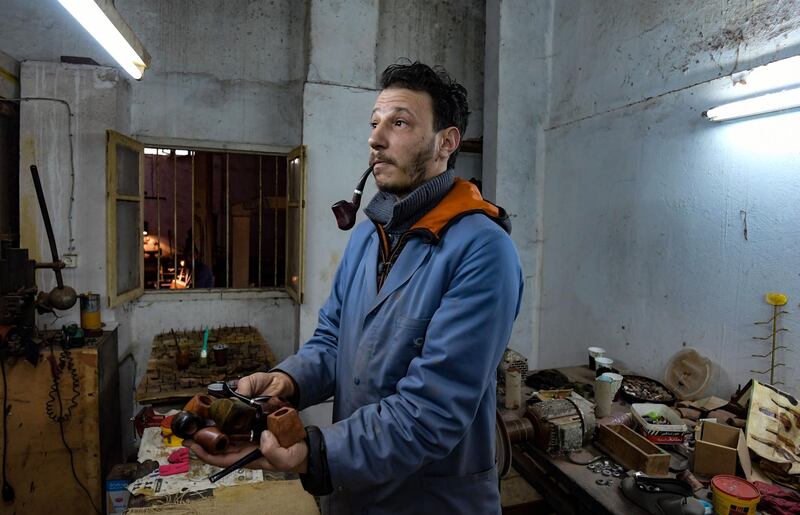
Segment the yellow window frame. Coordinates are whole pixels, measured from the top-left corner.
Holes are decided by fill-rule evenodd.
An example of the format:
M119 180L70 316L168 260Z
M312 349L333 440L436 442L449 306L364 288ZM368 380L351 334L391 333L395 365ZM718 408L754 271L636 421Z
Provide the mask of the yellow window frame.
M286 199L287 203L286 226L287 235L285 277L286 291L295 302L301 304L303 300L304 276L305 208L306 180L306 145L300 145L287 154L287 186ZM290 255L292 247L297 249L296 256ZM292 216L293 212L296 216Z
M107 165L106 169L107 183L107 279L109 307L114 307L140 297L144 291L144 255L142 248L141 235L143 231L144 189L144 145L140 142L127 136L112 130L107 130ZM138 286L122 292L117 290L118 266L117 244L119 235L117 229L117 201L137 202L139 207L139 225L138 229L139 241L130 243L137 245L137 252L139 263L139 277ZM117 160L117 145L131 149L138 154L138 195L128 195L118 192Z

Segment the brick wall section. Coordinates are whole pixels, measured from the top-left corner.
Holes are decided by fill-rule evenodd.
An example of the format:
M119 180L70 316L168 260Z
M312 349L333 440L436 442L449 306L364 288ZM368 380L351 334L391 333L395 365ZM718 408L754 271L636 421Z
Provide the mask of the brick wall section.
M260 370L265 370L276 364L275 356L259 332L253 326L245 327L224 327L209 330L208 353L206 365L201 364L200 355L203 339L203 331L179 331L163 333L154 338L145 376L138 389L137 397L158 393L204 387L211 382L238 378ZM223 366L216 365L212 348L218 344L227 344L227 363ZM177 348L190 353L190 365L184 370L178 370L176 360Z

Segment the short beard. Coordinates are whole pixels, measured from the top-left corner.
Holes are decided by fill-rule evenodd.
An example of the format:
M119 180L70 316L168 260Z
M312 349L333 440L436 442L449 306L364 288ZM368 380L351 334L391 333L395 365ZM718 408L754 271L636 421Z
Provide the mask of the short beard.
M405 185L387 185L379 188L380 191L398 196L404 198L415 190L425 182L426 164L433 158L435 151L435 138L432 138L431 143L427 149L420 150L416 155L409 170L403 169L403 173L410 178L410 183Z

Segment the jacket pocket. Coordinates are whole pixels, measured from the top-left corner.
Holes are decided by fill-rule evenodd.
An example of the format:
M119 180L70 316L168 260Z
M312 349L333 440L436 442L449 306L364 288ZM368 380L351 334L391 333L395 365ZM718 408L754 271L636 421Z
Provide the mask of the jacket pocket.
M416 319L403 316L397 316L388 339L377 346L372 363L381 373L381 390L383 395L390 395L396 392L397 382L407 375L410 362L421 354L424 343L425 336L430 319Z
M395 339L398 343L408 345L415 349L422 349L426 331L431 319L419 319L407 317L401 315L396 319L395 330Z

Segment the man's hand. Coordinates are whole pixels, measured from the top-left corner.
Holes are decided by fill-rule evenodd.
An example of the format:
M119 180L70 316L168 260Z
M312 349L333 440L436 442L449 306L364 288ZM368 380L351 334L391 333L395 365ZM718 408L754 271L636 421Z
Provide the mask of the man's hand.
M282 372L259 372L242 378L238 381L236 392L248 397L264 396L281 397L288 398L294 394L294 386L293 381L289 375Z
M260 469L272 471L305 473L307 469L308 447L304 440L297 443L288 448L282 448L273 434L265 430L261 435L259 447L264 457L249 464L246 468ZM198 458L204 462L224 469L257 448L255 444L232 442L224 453L209 454L198 444L191 440L184 440L183 445L188 447Z

